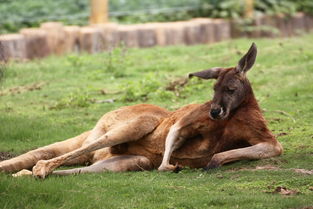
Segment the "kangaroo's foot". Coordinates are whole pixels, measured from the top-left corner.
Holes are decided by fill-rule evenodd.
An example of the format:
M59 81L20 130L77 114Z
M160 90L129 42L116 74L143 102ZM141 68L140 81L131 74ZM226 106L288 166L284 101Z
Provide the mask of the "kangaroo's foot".
M22 170L14 174L11 175L14 177L29 176L33 175L32 174L32 171L25 169Z
M53 171L59 164L54 163L53 161L45 160L41 160L37 162L37 163L33 168L32 173L34 177L42 178L43 179Z

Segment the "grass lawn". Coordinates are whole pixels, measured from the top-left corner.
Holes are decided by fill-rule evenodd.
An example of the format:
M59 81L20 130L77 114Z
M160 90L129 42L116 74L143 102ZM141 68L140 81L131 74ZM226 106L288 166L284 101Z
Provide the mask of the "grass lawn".
M302 208L306 206L313 206L313 175L294 172L295 168L313 170L313 34L289 39L262 39L252 40L242 39L210 45L189 46L143 49L129 49L119 48L112 51L95 55L78 55L74 54L61 57L54 57L22 63L10 63L7 67L5 79L1 85L0 95L0 151L2 155L9 153L13 155L20 154L31 149L74 136L93 127L102 114L122 106L140 103L150 103L159 105L172 110L189 103L201 103L212 98L212 81L202 81L194 79L184 87L177 85L175 91L167 90L173 81L177 81L191 72L217 66L227 67L234 66L253 41L257 44L259 51L257 61L254 67L248 74L258 100L269 123L269 127L277 136L286 151L282 156L265 160L236 162L206 173L201 170L186 169L177 174L153 172L107 173L62 177L50 177L44 180L37 180L30 177L14 178L6 174L0 174L0 208L248 208ZM285 187L291 191L297 191L292 195L284 195L273 192L279 187ZM278 169L268 170L255 170L256 166L272 166ZM115 103L106 103L112 99Z

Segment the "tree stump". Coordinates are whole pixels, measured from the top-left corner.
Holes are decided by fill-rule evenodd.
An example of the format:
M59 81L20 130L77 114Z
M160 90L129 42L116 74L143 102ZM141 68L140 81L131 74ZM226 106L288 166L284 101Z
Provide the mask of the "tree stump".
M305 17L303 13L298 13L294 15L293 15L290 20L292 25L293 29L295 35L299 35L303 33L306 29L305 24Z
M0 61L6 61L10 59L19 59L17 60L25 59L26 57L26 43L24 38L23 35L19 34L6 34L0 36L0 47L3 47L0 49L0 53L2 53L0 56Z
M79 43L81 51L85 51L89 53L97 53L103 51L105 44L103 39L101 35L101 31L99 28L91 27L83 27L80 29L79 38Z
M197 23L199 26L199 43L212 43L215 41L214 38L214 25L212 19L206 18L196 18L192 20L192 21Z
M135 26L137 30L138 36L138 41L139 47L144 48L155 46L157 43L157 34L155 29L153 26L149 26L149 24L140 24L142 25L137 25Z
M123 25L125 26L119 26L118 29L118 41L119 45L123 45L123 46L132 48L135 47L139 47L139 41L138 32L138 28L135 26L129 26Z
M66 53L75 52L79 52L80 50L80 45L79 41L80 33L80 28L77 26L65 26L64 28L65 34L64 51Z
M246 34L249 36L247 37L258 38L262 37L262 18L260 17L255 17L252 21L251 26L251 30L246 31Z
M272 38L276 37L280 35L279 33L280 33L279 29L277 27L276 19L272 16L264 16L266 15L262 16L260 21L261 23L261 37L267 37Z
M156 26L156 38L157 44L162 46L175 45L181 45L185 43L184 40L184 27L182 23L180 22L174 22L170 23L163 23L155 24Z
M51 53L55 54L60 55L64 53L66 49L66 34L64 30L63 24L59 22L45 22L47 23L42 23L40 28L47 32L47 36L48 46L49 46Z
M193 21L189 21L187 22L183 22L184 28L184 34L185 44L188 45L193 45L201 43L200 41L201 37L201 31L200 24L197 23L199 22Z
M152 27L154 27L155 32L156 36L156 45L161 46L166 46L166 43L164 31L164 26L163 28L164 23L150 23L151 28Z
M19 32L24 36L26 45L26 58L31 59L37 58L41 58L49 55L50 54L50 50L48 45L47 34L44 30L37 28L31 28L27 29L23 29Z
M218 19L213 19L214 29L215 38L213 39L216 41L221 41L230 39L231 35L230 24L228 20Z
M102 45L104 50L110 50L118 45L119 38L118 35L118 25L114 23L108 23L104 24L96 24L91 26L94 27L100 30L101 34Z
M279 31L280 38L281 37L288 37L292 36L293 32L292 24L291 26L289 19L291 18L284 16L286 15L277 15L275 16L274 16L276 24L276 26Z
M313 30L313 16L311 15L306 14L304 19L306 30L307 31L309 32Z

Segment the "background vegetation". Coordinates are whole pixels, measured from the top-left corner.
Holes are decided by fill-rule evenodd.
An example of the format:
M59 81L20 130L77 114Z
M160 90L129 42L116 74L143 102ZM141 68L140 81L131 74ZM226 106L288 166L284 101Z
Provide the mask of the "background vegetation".
M285 153L279 157L256 161L243 161L227 165L220 169L206 173L201 170L186 169L179 173L139 172L89 174L65 177L50 177L43 181L28 177L15 179L5 174L0 174L0 208L225 208L301 208L305 206L313 206L313 188L312 175L294 172L295 168L313 170L312 120L313 116L312 96L313 88L313 45L313 34L303 37L269 40L264 39L252 40L243 39L215 44L186 47L181 46L164 48L138 49L118 48L112 51L94 55L80 55L74 54L61 57L52 57L23 63L8 63L4 81L0 93L0 153L2 158L19 154L31 149L74 136L93 127L102 114L122 106L140 103L150 103L159 105L172 110L187 104L204 102L212 98L212 85L215 81L204 81L193 79L186 85L181 85L187 73L216 66L234 66L253 41L258 45L259 51L256 65L248 74L258 100L269 123L270 128L284 147ZM256 166L272 166L274 170L255 170ZM279 191L283 188L293 193L287 195Z
M0 85L1 83L1 82L4 76L5 67L5 63L0 61ZM0 43L0 60L5 60L4 53L4 48L1 42Z
M153 0L134 0L130 1L122 0L109 0L111 21L129 23L159 21L172 21L189 19L193 17L212 17L235 18L241 17L244 9L244 0ZM89 1L85 0L55 0L51 1L33 0L0 0L0 33L15 32L24 27L32 27L37 26L41 23L47 21L60 21L66 24L85 25L88 23L89 11ZM309 0L255 0L255 5L256 13L263 13L274 14L281 13L289 15L297 11L302 11L313 14L313 1Z

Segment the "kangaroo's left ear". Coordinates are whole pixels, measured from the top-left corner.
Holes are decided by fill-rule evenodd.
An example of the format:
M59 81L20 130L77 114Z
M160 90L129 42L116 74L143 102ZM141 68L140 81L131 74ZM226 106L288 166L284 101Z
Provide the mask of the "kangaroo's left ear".
M250 48L246 54L240 59L237 66L236 65L236 69L238 72L245 73L250 69L251 69L255 62L257 54L257 48L255 44L256 43L252 43L251 47Z
M224 68L216 67L214 68L213 68L197 72L193 73L190 73L188 77L191 78L195 76L199 78L206 79L217 79L220 73L223 69Z

